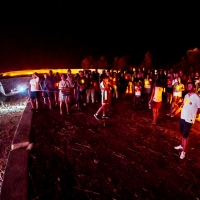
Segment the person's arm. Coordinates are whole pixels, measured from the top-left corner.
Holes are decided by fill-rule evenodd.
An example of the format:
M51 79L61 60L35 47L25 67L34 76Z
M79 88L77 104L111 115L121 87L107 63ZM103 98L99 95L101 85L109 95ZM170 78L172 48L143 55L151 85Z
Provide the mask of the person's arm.
M149 103L151 103L153 99L155 92L155 85L152 89L152 92Z

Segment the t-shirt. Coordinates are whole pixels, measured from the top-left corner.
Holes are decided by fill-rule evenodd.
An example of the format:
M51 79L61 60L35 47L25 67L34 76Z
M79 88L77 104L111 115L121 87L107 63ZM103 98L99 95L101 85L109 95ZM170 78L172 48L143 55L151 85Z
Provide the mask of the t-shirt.
M196 114L199 107L200 109L200 97L195 93L194 93L189 96L189 94L186 94L184 98L184 103L181 113L181 119L184 119L185 121L193 124L195 122Z
M61 80L59 83L60 95L61 95L65 96L70 94L70 84L68 80L64 81ZM64 91L60 90L62 89L66 89Z
M39 91L40 87L39 89L39 77L35 78L34 78L30 80L30 84L31 86L30 91Z
M155 85L155 91L153 99L154 102L162 102L162 97L163 87L156 87Z
M135 86L135 95L137 96L141 96L141 92L142 88L141 86Z
M144 88L151 88L151 86L152 80L150 79L144 79Z

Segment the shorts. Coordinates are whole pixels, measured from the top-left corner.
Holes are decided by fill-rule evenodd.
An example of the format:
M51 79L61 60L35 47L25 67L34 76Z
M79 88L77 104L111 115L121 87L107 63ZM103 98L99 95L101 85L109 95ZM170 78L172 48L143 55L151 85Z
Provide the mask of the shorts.
M40 91L30 91L30 99L39 99L40 97Z
M173 96L176 97L182 97L182 92L173 92Z
M160 109L162 102L158 102L152 101L151 106L152 109Z
M68 95L59 95L59 98L60 102L64 102L68 101L70 96Z
M183 119L180 119L180 131L182 135L183 138L187 138L189 135L190 130L192 125L191 123L187 122Z

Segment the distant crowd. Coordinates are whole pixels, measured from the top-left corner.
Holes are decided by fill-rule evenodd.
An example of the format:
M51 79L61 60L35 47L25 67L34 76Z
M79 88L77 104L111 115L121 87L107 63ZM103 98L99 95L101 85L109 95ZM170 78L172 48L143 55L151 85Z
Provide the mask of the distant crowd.
M73 75L70 69L66 70L66 74L59 74L58 72L54 74L52 70L39 76L37 73L34 73L30 82L30 97L32 108L32 110L38 112L39 106L39 99L43 98L43 107L48 107L51 111L54 106L59 106L60 110L60 115L69 114L71 106L78 108L100 102L102 103L94 115L94 116L98 121L102 118L108 118L107 111L108 109L117 98L122 100L127 96L131 97L133 106L137 106L141 104L146 104L152 110L153 116L152 125L156 124L159 114L159 110L162 104L162 101L166 101L171 107L167 115L172 117L176 114L181 112L180 131L182 135L182 144L174 148L183 150L180 157L182 160L185 156L186 142L191 126L194 122L197 115L200 109L200 77L198 72L195 73L185 74L181 71L178 72L171 69L167 71L161 70L150 70L134 69L130 66L129 70L123 71L103 70L100 75L97 70L93 71L89 70L82 70ZM162 99L165 95L166 99ZM63 108L65 104L65 110ZM101 111L102 113L100 118Z
M158 80L162 90L162 97L164 92L167 97L167 102L172 105L172 111L174 106L177 106L182 100L187 91L187 83L192 81L195 85L196 91L200 95L200 77L198 72L189 74L185 74L181 71L175 72L171 69L167 71L161 70L151 70L133 69L131 66L130 69L126 71L120 71L118 72L110 70L103 70L100 75L97 70L93 71L89 70L83 70L76 74L72 74L70 69L66 70L66 74L60 74L56 71L55 75L52 70L42 75L34 73L30 82L30 97L32 105L32 110L39 110L38 100L42 95L43 99L43 105L44 107L48 106L51 111L53 106L60 105L60 114L63 114L62 108L63 101L66 106L66 112L69 113L69 104L78 108L82 105L85 106L88 104L107 100L108 108L114 99L123 99L128 94L133 96L133 105L137 105L143 103L148 103L151 109L151 100L152 92L154 92L153 88ZM108 85L107 95L106 100L102 90L101 84L106 77L106 82ZM169 116L173 116L174 112L170 112ZM155 94L159 96L160 94Z

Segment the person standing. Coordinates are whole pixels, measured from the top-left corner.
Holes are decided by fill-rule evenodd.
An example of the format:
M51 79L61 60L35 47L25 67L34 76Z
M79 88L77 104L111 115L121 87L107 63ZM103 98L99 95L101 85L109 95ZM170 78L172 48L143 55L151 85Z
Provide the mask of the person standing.
M47 76L45 80L46 89L49 103L49 109L52 110L52 102L54 98L54 95L56 83L55 78L53 74L53 71L51 70L49 70L49 74Z
M64 102L65 102L66 108L66 113L69 114L69 105L68 107L70 92L70 84L68 80L66 80L66 76L67 75L63 74L61 76L61 81L59 83L59 87L58 85L59 90L59 94L60 106L60 114L63 115L62 107L63 103Z
M39 104L40 92L40 88L39 77L37 73L36 72L32 74L32 79L30 81L30 89L29 91L31 103L32 109L31 109L32 111L36 109L36 112L38 112Z
M108 105L108 92L110 89L109 82L109 78L106 76L104 76L103 80L100 84L101 93L102 99L102 104L100 108L98 110L94 115L94 116L98 121L99 119L99 114L102 110L103 112L102 118L108 118L108 116L106 116L107 109Z
M184 98L183 105L181 113L180 126L180 132L182 136L181 145L173 147L177 150L182 150L181 152L180 159L184 159L185 157L186 151L187 141L190 131L192 124L194 124L197 113L200 113L200 98L195 92L195 87L194 83L191 82L187 84L187 89L188 93L186 94Z
M151 107L153 111L153 119L152 124L156 124L159 113L159 109L161 108L162 100L163 84L162 80L159 78L158 78L155 83L155 85L152 90L152 94L150 99L149 104L151 104Z

